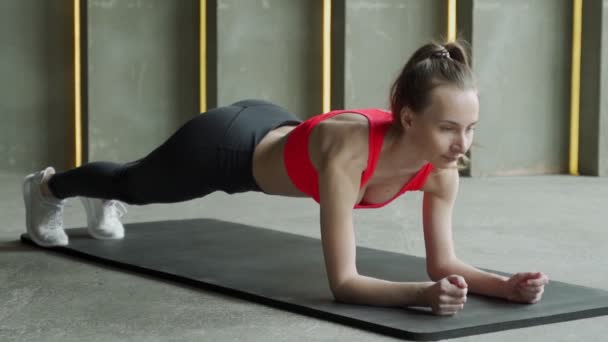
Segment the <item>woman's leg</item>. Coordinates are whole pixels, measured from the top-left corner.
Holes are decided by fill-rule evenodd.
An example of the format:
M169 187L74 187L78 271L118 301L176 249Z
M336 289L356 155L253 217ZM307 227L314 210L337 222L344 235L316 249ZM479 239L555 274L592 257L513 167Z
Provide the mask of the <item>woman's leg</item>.
M203 196L217 190L216 180L218 175L217 162L217 147L232 119L243 107L229 106L214 109L187 122L164 143L143 159L124 164L108 162L94 162L51 176L48 186L53 196L60 199L77 196L119 200L131 204L170 203L184 201Z
M104 238L121 238L125 229L117 218L110 215L116 207L105 203L118 204L117 200L132 204L166 203L183 201L202 196L217 190L218 163L216 150L232 120L243 108L239 106L228 106L214 109L187 122L164 143L144 158L125 164L106 162L94 162L63 172L55 174L54 169L50 167L25 177L23 184L23 195L26 212L26 226L28 234L35 243L46 247L68 245L68 238L63 229L63 208L67 197L81 196L87 212L89 232L93 230ZM95 206L91 206L91 198L108 200L96 200ZM93 226L105 221L107 227Z
M144 158L125 164L97 161L57 174L50 168L26 177L23 187L28 232L36 244L47 246L67 245L67 237L63 231L62 210L65 199L73 196L121 201L132 204L169 203L184 201L200 197L219 190L229 193L248 191L259 191L252 174L252 157L255 146L268 131L283 124L296 124L300 121L292 114L277 106L265 101L245 100L230 106L215 108L188 121L164 143ZM111 236L122 236L113 230Z

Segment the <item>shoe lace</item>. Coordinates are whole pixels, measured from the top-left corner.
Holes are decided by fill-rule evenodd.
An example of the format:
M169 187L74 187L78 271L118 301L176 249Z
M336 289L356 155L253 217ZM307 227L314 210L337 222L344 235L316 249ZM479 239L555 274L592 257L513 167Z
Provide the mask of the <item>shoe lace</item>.
M128 212L127 211L126 206L121 202L117 200L110 200L105 203L105 204L110 211L119 218Z

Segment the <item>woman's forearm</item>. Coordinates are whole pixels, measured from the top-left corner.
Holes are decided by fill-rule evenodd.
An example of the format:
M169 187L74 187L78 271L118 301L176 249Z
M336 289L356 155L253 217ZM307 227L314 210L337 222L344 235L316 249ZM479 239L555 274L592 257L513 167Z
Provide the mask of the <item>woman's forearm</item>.
M500 275L483 271L456 259L455 261L451 262L449 266L445 267L439 274L434 275L433 280L438 280L441 278L454 274L464 277L468 285L468 290L469 292L493 297L506 298L506 285L508 278Z
M334 292L335 298L339 301L353 304L383 306L427 306L428 304L424 296L424 290L433 284L433 282L393 282L360 275L356 275L343 282Z

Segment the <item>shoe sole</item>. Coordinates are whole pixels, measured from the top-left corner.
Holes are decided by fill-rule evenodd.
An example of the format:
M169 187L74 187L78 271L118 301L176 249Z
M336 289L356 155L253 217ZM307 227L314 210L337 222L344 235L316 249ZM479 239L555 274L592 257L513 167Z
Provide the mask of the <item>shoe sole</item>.
M35 177L36 174L31 174L26 176L23 182L22 186L24 203L26 210L26 231L31 239L38 245L44 247L49 247L64 246L68 244L49 244L42 240L38 239L37 235L33 232L33 228L31 226L31 210L32 212L31 203L31 182L32 184L31 178Z

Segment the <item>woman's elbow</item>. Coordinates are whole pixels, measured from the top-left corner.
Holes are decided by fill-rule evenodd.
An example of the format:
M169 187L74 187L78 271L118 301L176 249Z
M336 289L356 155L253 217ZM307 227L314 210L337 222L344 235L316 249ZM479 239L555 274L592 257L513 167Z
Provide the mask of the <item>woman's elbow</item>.
M331 290L334 300L336 301L345 303L348 302L347 297L344 290L344 286L341 284L337 285L333 285L331 286Z
M352 301L351 294L352 291L349 290L349 281L347 280L343 280L343 281L335 283L330 285L331 291L333 296L336 301L344 303L348 303Z
M337 289L332 289L332 293L333 297L336 302L347 303L348 301L344 295L343 291L341 291Z
M433 281L438 281L446 276L447 276L445 271L443 269L434 267L428 267L427 270L427 274L429 278Z
M439 263L435 262L431 263L427 263L427 273L430 279L434 281L437 281L445 277L452 275L454 272L454 266L460 261L456 257L452 257L445 261Z

